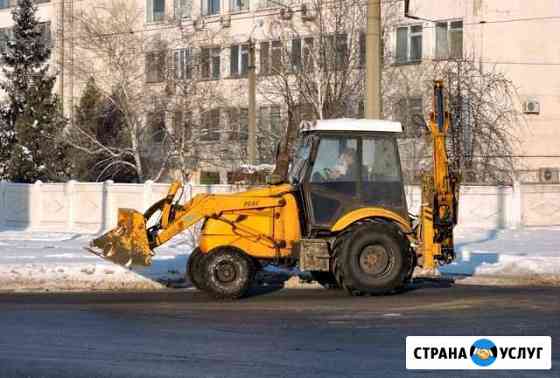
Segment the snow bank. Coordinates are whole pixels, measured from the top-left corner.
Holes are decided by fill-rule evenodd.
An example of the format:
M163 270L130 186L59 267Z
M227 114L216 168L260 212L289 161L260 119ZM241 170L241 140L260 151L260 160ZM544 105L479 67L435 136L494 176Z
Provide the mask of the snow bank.
M171 284L184 282L186 262L193 248L192 238L188 234L175 238L163 247L158 248L152 266L130 270L102 259L83 249L94 236L79 234L0 231L0 291L61 291L124 290L160 290ZM452 264L439 268L443 276L470 277L459 282L475 283L484 278L493 279L483 283L502 284L504 279L522 284L533 283L549 283L560 284L560 227L492 231L458 227L456 234L457 258ZM270 268L268 272L289 275L297 275L297 271L282 271Z
M167 285L184 281L186 262L192 249L191 244L187 238L177 237L165 247L159 248L151 266L147 267L128 269L105 260L88 252L84 248L94 236L90 235L50 233L38 233L3 231L0 235L0 291L81 291L104 290L161 290Z
M487 230L458 228L456 234L456 243L457 257L453 263L440 268L440 272L446 275L484 276L501 277L520 277L524 278L540 276L560 276L560 228L556 227L530 228L515 230Z

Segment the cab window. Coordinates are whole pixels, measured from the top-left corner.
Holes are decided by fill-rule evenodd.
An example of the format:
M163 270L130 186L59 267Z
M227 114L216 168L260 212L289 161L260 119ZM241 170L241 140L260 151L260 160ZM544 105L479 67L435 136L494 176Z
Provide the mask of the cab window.
M358 138L336 137L321 137L309 178L309 183L307 192L312 218L312 224L325 226L332 225L352 202L356 200L359 175Z
M360 190L363 202L369 206L382 207L406 214L406 205L404 198L399 159L396 141L394 138L362 138L362 177Z
M354 182L358 180L359 169L357 155L357 139L322 138L319 147L311 175L310 183L318 183L347 182Z

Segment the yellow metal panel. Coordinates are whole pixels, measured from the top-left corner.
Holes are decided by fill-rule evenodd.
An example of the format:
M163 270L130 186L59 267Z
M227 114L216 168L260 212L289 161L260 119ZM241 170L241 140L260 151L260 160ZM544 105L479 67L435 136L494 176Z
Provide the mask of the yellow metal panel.
M369 218L385 218L396 222L406 234L412 231L409 220L392 211L383 208L375 207L369 207L355 210L345 215L339 219L331 229L332 232L337 232L342 230L359 220Z
M242 211L237 210L223 213L220 218L211 218L207 219L198 245L203 253L207 253L218 247L225 246L232 246L240 249L252 256L258 258L271 259L277 257L287 257L291 255L293 243L301 237L299 214L296 200L292 194L285 194L281 197L285 202L284 206L271 208ZM257 197L253 191L249 197Z

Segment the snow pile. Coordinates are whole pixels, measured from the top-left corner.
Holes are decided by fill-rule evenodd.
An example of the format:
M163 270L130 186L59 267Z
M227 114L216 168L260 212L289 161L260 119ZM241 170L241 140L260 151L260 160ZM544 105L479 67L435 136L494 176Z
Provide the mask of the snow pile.
M275 166L274 165L266 164L254 165L246 164L245 164L240 166L240 171L247 174L252 174L258 172L266 173L270 173L274 170Z
M105 260L88 252L84 248L94 236L62 233L36 233L5 231L0 233L0 291L59 291L124 290L162 290L166 284L184 282L186 263L192 248L188 238L177 237L165 247L159 248L151 266L128 269Z
M518 277L553 276L560 276L560 228L555 227L547 228L529 228L517 230L495 230L491 231L479 229L458 228L456 234L456 244L457 256L455 261L451 264L440 268L441 273L449 275Z

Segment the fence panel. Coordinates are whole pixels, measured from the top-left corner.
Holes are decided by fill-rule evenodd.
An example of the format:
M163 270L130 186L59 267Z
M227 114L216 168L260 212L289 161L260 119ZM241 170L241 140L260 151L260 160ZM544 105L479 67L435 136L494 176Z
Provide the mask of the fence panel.
M521 189L522 205L522 216L523 224L527 226L537 226L560 225L560 185L522 185Z
M109 181L104 183L80 183L71 181L64 184L28 184L0 183L0 228L77 232L99 232L115 226L118 208L123 207L144 211L153 203L166 195L170 184L158 184L150 182L143 184L115 184ZM560 185L521 185L517 184L513 187L479 186L462 186L461 191L459 217L459 225L492 229L508 227L560 225ZM248 187L237 185L186 185L182 199L186 201L195 195L203 193L225 193L242 191ZM419 214L421 195L419 186L407 186L405 190L410 213Z

